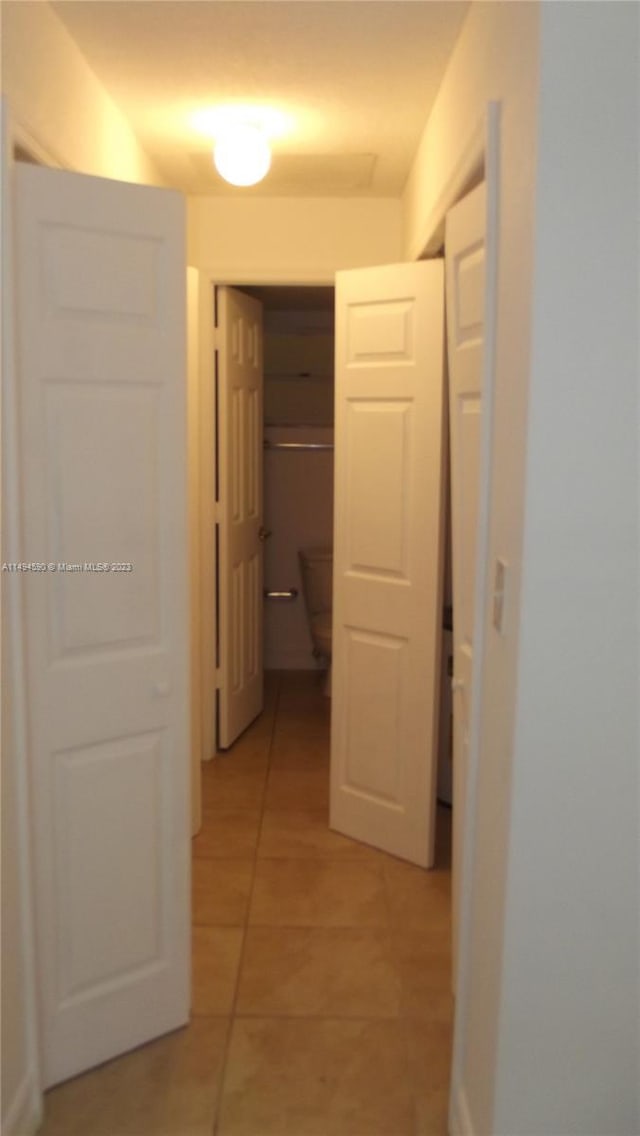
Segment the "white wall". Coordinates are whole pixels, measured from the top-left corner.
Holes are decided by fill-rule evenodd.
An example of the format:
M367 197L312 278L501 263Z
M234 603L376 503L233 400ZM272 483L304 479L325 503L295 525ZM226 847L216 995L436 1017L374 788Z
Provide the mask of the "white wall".
M238 283L331 283L337 269L392 262L402 259L402 219L401 202L395 199L281 198L190 197L188 207L188 262L208 273L219 282Z
M639 252L638 141L640 135L638 5L542 4L533 334L526 456L526 500L517 703L500 1034L494 1120L495 1131L511 1135L543 1133L610 1136L640 1132L638 1104L640 999L638 808L638 374Z
M2 90L8 100L11 119L18 128L18 139L27 142L32 138L57 165L84 173L142 183L163 184L160 173L140 146L127 121L88 65L73 39L46 0L2 0Z
M334 426L334 366L335 340L333 311L321 310L267 310L264 314L264 418L267 425L305 425Z
M637 476L633 456L637 289L637 201L632 166L637 157L636 5L473 4L422 140L405 196L405 250L412 256L423 246L430 216L488 99L501 102L500 206L497 328L489 565L502 556L510 568L506 637L492 631L487 602L479 769L468 927L459 988L454 1086L454 1131L505 1136L636 1132L637 1028L637 855L633 764L637 759L636 707L638 684L634 616L637 611Z

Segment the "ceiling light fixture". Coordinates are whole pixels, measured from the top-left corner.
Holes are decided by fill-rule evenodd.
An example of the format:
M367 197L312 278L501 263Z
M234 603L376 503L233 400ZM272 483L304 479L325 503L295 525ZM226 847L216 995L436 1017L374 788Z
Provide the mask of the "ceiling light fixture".
M214 164L222 177L232 185L244 187L256 184L266 176L271 164L271 154L270 147L264 132L257 125L244 122L229 123L217 137L213 151Z

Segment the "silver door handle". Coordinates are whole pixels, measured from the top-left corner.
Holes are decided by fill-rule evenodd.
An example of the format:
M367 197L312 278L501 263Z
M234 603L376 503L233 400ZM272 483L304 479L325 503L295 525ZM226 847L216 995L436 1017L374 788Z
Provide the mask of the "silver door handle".
M271 530L269 530L262 524L259 529L258 534L259 540L263 542L267 540L272 534Z

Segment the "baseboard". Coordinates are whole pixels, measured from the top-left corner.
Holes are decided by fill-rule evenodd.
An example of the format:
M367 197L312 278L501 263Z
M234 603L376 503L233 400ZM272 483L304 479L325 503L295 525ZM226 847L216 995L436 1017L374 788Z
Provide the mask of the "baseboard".
M30 1070L25 1075L17 1089L12 1100L2 1118L2 1136L34 1136L42 1121L42 1099Z
M450 1132L451 1136L475 1136L475 1134L467 1101L466 1094L462 1088L458 1088L452 1100L450 1115Z

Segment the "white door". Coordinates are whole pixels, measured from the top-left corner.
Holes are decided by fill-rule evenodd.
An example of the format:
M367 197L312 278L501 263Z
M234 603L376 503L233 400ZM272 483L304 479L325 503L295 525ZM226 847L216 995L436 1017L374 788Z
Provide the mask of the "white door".
M189 687L186 491L184 204L179 194L29 166L16 170L18 342L22 543L18 559L33 570L20 570L26 638L28 718L35 874L37 957L44 1086L56 1083L187 1021L189 1008ZM14 586L10 569L2 575L5 588Z
M433 863L442 591L444 282L442 261L428 261L337 273L336 283L336 384L333 678L330 827L423 866Z
M217 324L216 341L217 351L219 511L219 552L218 556L219 700L218 727L220 748L227 748L262 710L263 702L263 494L262 479L263 457L263 368L262 309L260 302L234 289L219 286L216 290Z
M484 183L458 203L447 215L445 245L451 475L453 609L453 836L452 863L454 975L456 970L461 872L468 763L469 716L471 711L475 580L476 576L482 404L482 366L484 327L486 194Z

